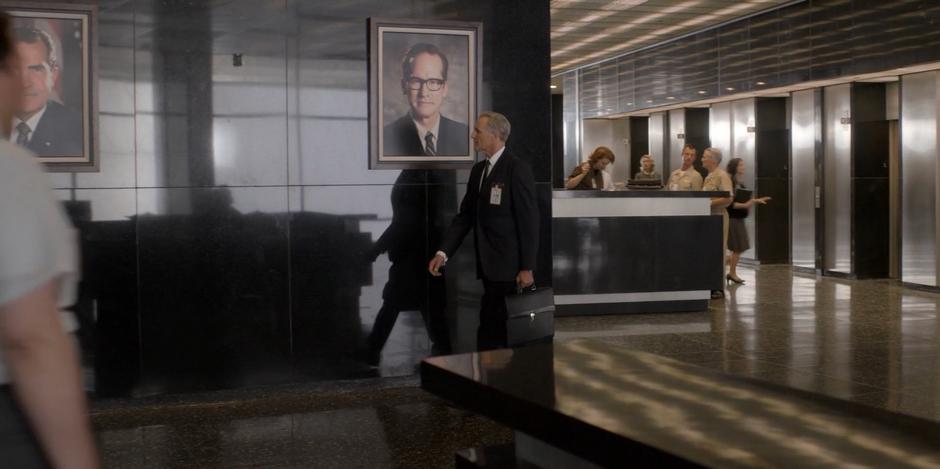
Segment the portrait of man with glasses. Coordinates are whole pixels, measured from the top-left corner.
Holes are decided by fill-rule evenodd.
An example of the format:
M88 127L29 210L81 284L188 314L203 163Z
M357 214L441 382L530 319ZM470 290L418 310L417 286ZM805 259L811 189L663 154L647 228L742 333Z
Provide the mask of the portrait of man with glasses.
M383 151L385 156L460 156L468 154L469 130L467 124L443 116L441 110L448 96L448 60L444 53L436 46L428 43L416 43L408 49L401 62L401 90L409 109L407 113L384 127Z

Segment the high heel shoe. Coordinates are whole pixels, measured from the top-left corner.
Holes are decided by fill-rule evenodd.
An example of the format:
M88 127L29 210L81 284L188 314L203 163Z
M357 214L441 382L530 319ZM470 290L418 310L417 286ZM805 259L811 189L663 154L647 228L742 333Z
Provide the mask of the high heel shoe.
M744 284L745 282L744 280L736 276L732 276L731 274L727 274L726 277L726 282L729 283Z

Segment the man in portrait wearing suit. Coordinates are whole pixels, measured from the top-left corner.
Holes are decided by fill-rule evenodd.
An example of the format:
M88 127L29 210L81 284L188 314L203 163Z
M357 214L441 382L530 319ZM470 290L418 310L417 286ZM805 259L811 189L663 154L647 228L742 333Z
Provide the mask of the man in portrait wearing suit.
M472 135L475 150L484 152L486 159L474 165L471 171L466 192L459 209L444 237L441 247L429 263L429 272L435 276L441 275L441 269L455 252L466 235L472 230L476 247L476 263L477 277L483 280L484 292L481 302L477 347L482 350L504 347L506 343L506 318L505 296L517 289L532 285L539 239L539 215L533 174L530 166L504 147L510 132L510 123L502 114L486 111L477 119Z
M449 119L441 114L441 107L447 95L448 59L435 45L420 43L411 47L402 59L402 71L401 88L410 108L409 112L383 128L383 153L387 156L459 156L468 154L468 128L465 124Z
M39 156L81 156L83 152L83 127L81 114L51 99L50 95L60 74L59 62L48 33L34 28L16 28L15 33L16 49L21 61L20 70L24 91L20 106L14 118L10 140L31 150Z

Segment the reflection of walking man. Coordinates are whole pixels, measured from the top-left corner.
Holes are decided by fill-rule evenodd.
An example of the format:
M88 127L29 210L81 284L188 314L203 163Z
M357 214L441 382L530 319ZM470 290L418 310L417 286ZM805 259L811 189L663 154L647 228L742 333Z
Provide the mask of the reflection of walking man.
M448 62L446 57L436 46L428 44L417 44L412 46L403 58L401 87L410 107L410 112L384 127L383 132L384 143L382 147L386 156L459 156L468 154L468 126L442 116L440 110L448 91L447 79L448 71Z
M448 257L454 254L465 236L472 230L476 248L477 276L483 280L484 290L481 306L477 348L483 350L506 346L506 317L505 296L519 287L525 287L534 283L533 275L538 247L539 214L533 174L528 164L512 155L504 146L510 132L510 124L503 115L493 112L485 112L479 117L473 131L474 148L485 153L487 159L478 163L472 168L465 196L440 248L427 267L433 276L438 276Z
M83 136L81 115L57 102L50 99L50 94L58 79L60 72L58 61L50 38L46 32L32 28L17 28L15 32L16 49L21 59L20 73L24 89L23 98L13 120L13 129L10 139L19 145L24 146L41 156L81 156L83 152L82 140Z
M382 294L383 304L376 318L368 340L368 364L377 366L380 361L381 353L391 333L400 312L410 310L420 310L431 342L431 355L450 354L448 327L445 315L446 302L444 279L424 276L424 263L429 254L428 241L439 243L440 236L429 221L432 216L429 211L436 201L430 200L424 186L419 184L427 182L426 171L405 170L400 173L391 194L393 217L389 226L378 239L370 252L370 259L374 260L381 252L387 252L390 262L389 277Z

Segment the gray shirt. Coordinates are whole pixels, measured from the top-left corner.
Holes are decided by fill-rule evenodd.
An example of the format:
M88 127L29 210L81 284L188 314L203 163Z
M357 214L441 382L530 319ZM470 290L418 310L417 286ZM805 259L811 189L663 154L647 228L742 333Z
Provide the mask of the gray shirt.
M60 280L58 304L61 313L63 326L68 332L76 329L75 317L63 309L75 303L78 275L78 256L75 243L75 231L69 223L61 206L55 199L49 187L49 181L30 152L5 140L0 140L0 306L9 304L53 280ZM3 358L0 353L0 383L9 382Z

